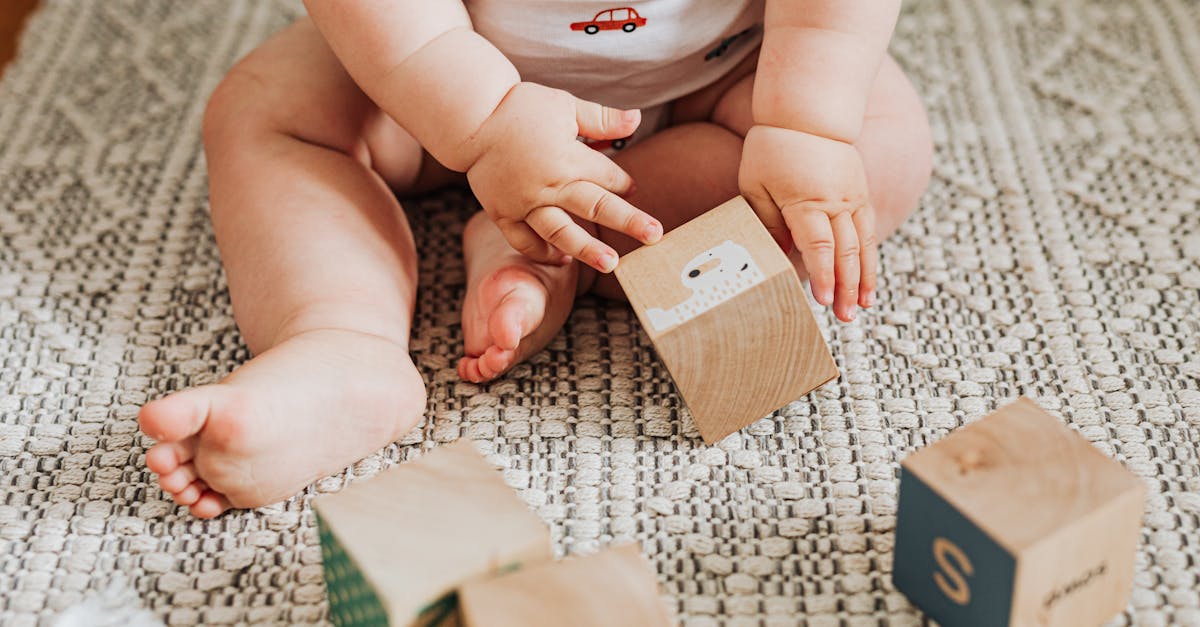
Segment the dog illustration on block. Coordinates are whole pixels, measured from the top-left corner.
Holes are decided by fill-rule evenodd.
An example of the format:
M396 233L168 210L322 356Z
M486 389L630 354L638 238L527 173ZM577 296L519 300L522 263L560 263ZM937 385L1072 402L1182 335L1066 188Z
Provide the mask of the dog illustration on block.
M668 309L646 308L646 315L653 329L660 332L683 323L764 281L765 277L746 248L731 240L727 240L695 256L684 268L681 274L682 285L692 289L692 294L688 299Z

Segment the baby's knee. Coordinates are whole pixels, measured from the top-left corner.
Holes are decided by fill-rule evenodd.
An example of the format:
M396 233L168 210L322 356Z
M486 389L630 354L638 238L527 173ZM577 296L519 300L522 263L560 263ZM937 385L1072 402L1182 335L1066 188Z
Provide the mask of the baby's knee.
M890 57L885 60L872 91L861 139L857 144L866 168L872 203L875 209L880 236L884 237L894 231L917 207L928 185L932 172L933 142L927 115L923 102L899 66Z
M710 121L734 133L740 137L745 137L749 130L754 124L751 106L751 101L755 76L753 73L736 82L716 103L710 116Z
M931 174L932 144L920 144L909 147L904 157L893 165L895 169L884 184L873 186L870 191L875 215L878 235L881 240L887 237L912 215L918 207L929 182Z
M269 92L271 88L267 81L250 71L235 67L222 79L208 99L202 121L202 137L205 145L211 147L227 139L247 135L257 127L266 126L267 120L263 110L264 92Z
M891 234L916 210L926 190L932 174L933 141L923 109L918 108L905 114L888 117L886 130L877 122L873 130L877 133L867 145L858 146L866 167L872 205L875 211L879 235L881 239Z
M933 142L922 112L920 120L914 120L906 140L902 158L894 165L899 171L895 178L894 191L885 198L885 210L897 214L903 219L915 210L929 183L932 172Z

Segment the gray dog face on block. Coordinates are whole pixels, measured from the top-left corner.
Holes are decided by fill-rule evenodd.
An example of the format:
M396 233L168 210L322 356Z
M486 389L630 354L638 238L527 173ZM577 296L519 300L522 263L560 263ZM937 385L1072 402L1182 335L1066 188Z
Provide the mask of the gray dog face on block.
M693 292L685 301L666 309L658 308L647 308L647 316L655 331L662 331L687 321L711 309L763 281L765 277L749 252L745 247L731 240L725 241L696 255L685 265L680 275L681 283Z

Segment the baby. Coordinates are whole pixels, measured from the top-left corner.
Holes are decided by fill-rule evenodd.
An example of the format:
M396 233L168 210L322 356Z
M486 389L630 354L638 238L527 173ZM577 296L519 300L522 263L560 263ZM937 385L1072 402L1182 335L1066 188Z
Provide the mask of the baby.
M741 192L809 280L815 298L846 322L875 301L877 244L913 211L930 174L931 139L920 99L886 50L899 10L899 0L625 0L622 5L584 0L307 0L309 14L248 55L224 79L210 100L202 127L210 178L211 212L239 329L255 357L220 383L178 392L145 405L139 418L143 431L158 442L145 456L162 488L199 518L275 502L399 438L422 418L426 400L424 384L407 351L417 283L418 253L398 198L466 181L483 206L462 234L468 285L462 315L465 355L458 365L459 376L474 383L492 380L545 346L561 328L578 293L623 297L610 273L625 253Z

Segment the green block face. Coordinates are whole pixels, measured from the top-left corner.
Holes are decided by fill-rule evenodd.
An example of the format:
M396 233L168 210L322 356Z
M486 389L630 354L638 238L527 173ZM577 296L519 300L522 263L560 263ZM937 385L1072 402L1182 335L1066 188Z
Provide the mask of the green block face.
M1009 624L1016 567L1016 559L908 469L902 466L893 572L893 584L929 616L943 626L1005 626Z
M365 627L387 627L388 621L386 611L371 585L366 580L357 566L319 515L317 519L322 550L323 568L329 602L331 622L340 627L360 626Z
M323 569L332 622L339 627L388 627L389 621L386 610L373 587L363 576L360 569L318 514L317 519L322 551ZM452 592L422 608L411 624L423 627L436 627L449 617L457 608L457 596Z

